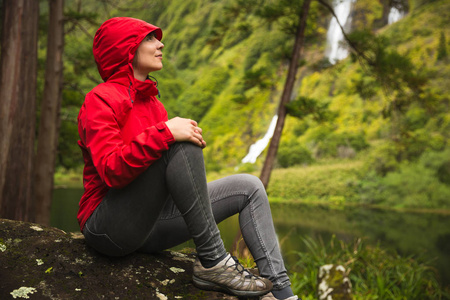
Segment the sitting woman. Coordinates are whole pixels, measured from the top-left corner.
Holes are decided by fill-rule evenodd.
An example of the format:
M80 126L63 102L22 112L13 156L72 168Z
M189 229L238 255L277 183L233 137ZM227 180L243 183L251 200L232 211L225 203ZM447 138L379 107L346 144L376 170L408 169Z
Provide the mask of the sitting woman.
M292 292L275 233L270 208L265 190L258 178L250 175L234 175L207 184L202 150L206 145L202 135L202 130L195 121L177 117L169 120L163 105L156 97L158 93L157 84L148 77L148 73L162 69L162 32L160 28L137 19L118 17L106 21L98 30L94 38L93 51L100 75L104 81L87 94L78 117L79 143L84 159L84 193L80 202L78 221L87 243L101 253L111 256L122 256L137 251L152 253L176 246L192 238L195 244L198 257L193 268L193 283L201 289L222 291L236 296L259 296L263 299L298 299ZM239 212L239 221L243 237L259 269L260 276L256 276L245 269L225 249L216 224Z

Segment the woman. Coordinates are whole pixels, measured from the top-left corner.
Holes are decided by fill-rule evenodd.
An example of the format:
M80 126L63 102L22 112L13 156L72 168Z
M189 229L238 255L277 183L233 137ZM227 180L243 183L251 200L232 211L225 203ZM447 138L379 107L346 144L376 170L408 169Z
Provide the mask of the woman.
M162 104L156 97L158 93L157 84L148 78L148 73L162 69L162 32L160 28L137 19L120 17L107 20L98 30L94 39L93 51L100 75L105 82L97 86L87 95L78 117L79 145L82 150L85 166L83 174L85 190L80 202L78 221L87 243L100 252L110 256L121 256L137 251L151 253L170 248L192 238L196 246L198 258L194 264L193 281L197 287L208 290L217 290L239 296L260 296L264 299L297 299L292 292L276 238L266 193L258 178L248 175L235 175L207 184L205 174L202 149L207 145L202 136L202 130L195 121L178 117L168 120L167 113ZM225 249L216 223L239 212L241 231L259 269L261 277L253 275L242 267Z

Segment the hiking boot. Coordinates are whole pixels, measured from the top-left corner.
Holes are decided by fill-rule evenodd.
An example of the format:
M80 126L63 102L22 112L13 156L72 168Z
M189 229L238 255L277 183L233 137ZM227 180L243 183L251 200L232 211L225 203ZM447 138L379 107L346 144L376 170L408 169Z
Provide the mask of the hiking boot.
M275 298L271 292L269 293L264 295L259 298L261 300L278 300L280 299ZM302 300L300 299L296 296L295 295L290 297L289 297L285 299L282 300Z
M210 268L204 268L197 257L193 269L193 284L200 289L218 291L237 296L256 297L265 294L271 290L273 285L270 280L254 275L243 267L236 258L228 254L224 259L215 266Z

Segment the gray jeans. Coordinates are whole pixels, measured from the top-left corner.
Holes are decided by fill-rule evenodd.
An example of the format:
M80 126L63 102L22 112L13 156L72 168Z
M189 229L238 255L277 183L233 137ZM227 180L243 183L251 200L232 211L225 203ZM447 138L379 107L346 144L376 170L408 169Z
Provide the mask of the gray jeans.
M176 246L192 238L199 256L208 260L214 260L225 254L225 249L216 224L239 212L239 221L242 235L255 261L262 276L269 278L273 283L276 290L290 285L274 229L270 208L264 187L257 177L245 174L234 175L208 183L206 181L203 154L201 148L190 143L175 143L164 153L163 157L154 163L142 174L126 187L121 189L111 189L86 223L83 232L87 243L101 253L111 256L121 256L137 251L152 253Z

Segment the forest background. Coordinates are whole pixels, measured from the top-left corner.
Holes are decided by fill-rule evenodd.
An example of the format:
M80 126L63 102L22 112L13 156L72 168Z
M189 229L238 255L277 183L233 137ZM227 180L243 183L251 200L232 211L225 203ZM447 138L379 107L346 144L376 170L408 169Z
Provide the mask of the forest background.
M329 10L318 1L311 1L301 58L275 165L267 192L271 202L294 202L324 204L336 207L359 205L414 211L430 211L448 215L450 210L450 115L449 111L450 69L448 63L450 4L447 0L358 0L353 2L351 26L346 27L349 57L335 64L330 63L326 55L326 33L332 16ZM92 41L96 30L106 19L116 16L129 16L145 20L162 28L164 48L164 69L152 75L157 79L162 101L171 117L178 116L198 120L208 145L204 150L208 179L212 180L232 173L245 172L259 175L266 152L262 153L254 163L242 163L250 146L264 136L277 110L293 48L292 15L303 1L223 0L158 0L152 1L108 0L98 1L66 0L64 4L64 37L62 98L56 162L55 185L81 187L82 157L78 146L77 115L87 92L101 82L92 54ZM45 67L49 34L49 1L39 1L38 55L36 95L36 137L39 128L44 90ZM405 17L394 24L387 25L387 13L393 5L404 9ZM285 18L272 16L270 8L285 14Z
M325 7L313 0L309 13L304 49L278 153L277 167L268 190L270 196L287 200L349 202L405 208L450 209L450 149L448 143L450 131L449 97L450 81L448 59L449 13L450 4L446 1L408 1L405 6L408 10L406 17L387 27L383 6L393 2L359 0L354 4L350 37L363 53L371 58L373 65L362 62L353 51L349 58L333 65L325 57L327 28L332 16ZM82 159L76 142L78 138L76 118L85 94L101 81L92 58L92 38L101 22L113 16L132 16L160 26L164 33L164 69L152 75L158 80L162 100L169 113L169 117L180 116L197 120L203 129L208 147L203 151L210 180L234 172L258 172L264 161L264 152L253 164L241 162L252 144L263 137L277 109L294 40L284 28L289 19L271 23L261 17L259 1L65 1L66 21L63 100L57 162L57 178L68 172L81 174ZM39 47L41 76L45 59L46 22L41 22ZM38 82L38 95L42 95L43 83ZM41 2L43 21L46 14L46 6Z

